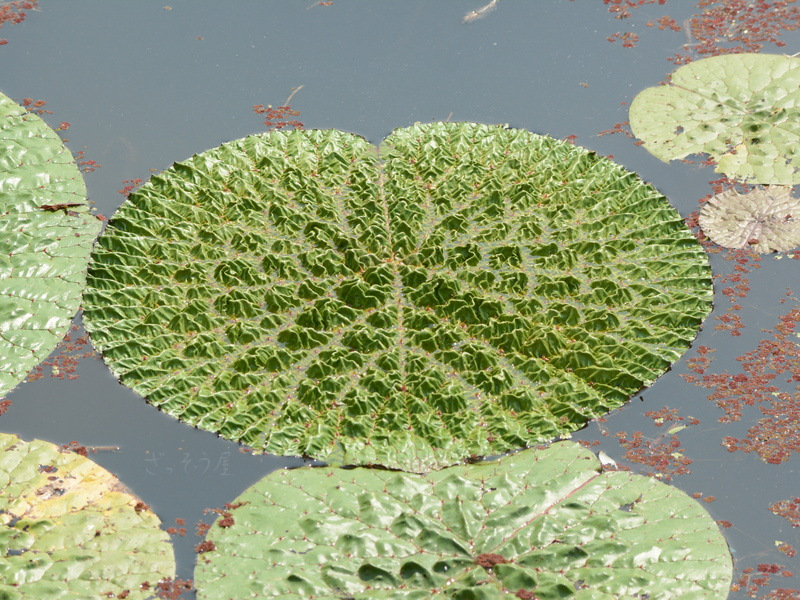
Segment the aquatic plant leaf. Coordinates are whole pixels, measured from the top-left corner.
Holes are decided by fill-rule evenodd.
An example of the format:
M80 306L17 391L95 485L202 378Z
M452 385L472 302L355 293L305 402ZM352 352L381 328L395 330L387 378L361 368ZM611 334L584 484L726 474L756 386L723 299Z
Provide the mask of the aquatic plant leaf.
M761 253L788 251L800 245L800 200L791 196L792 187L772 186L767 188L756 188L745 194L732 190L728 190L712 197L703 207L699 216L699 223L704 233L718 245L729 248L748 248Z
M633 133L643 141L646 149L664 162L706 152L717 163L715 171L753 184L790 185L800 183L800 58L778 55L745 53L718 56L695 61L674 71L668 84L646 89L637 95L630 107L630 123Z
M469 455L496 453L550 439L620 405L663 373L684 351L711 307L710 271L705 253L665 197L623 168L580 147L523 131L469 123L436 123L395 130L379 150L360 137L337 131L272 132L231 142L174 165L132 194L110 221L93 254L84 306L86 327L114 374L154 405L188 423L275 454L301 454L345 464L381 464L420 472L454 463Z
M622 471L604 472L596 456L576 443L558 442L542 450L528 450L490 462L452 467L425 475L367 469L306 468L273 472L246 490L211 527L198 559L194 578L199 600L262 598L368 599L453 598L624 599L726 599L732 578L732 558L717 524L699 504L681 491L654 479Z
M112 598L144 599L152 596L152 591L139 588L147 581L153 586L161 579L174 576L175 566L172 548L157 516L110 473L89 459L40 440L25 442L14 435L2 433L0 439L0 597L18 600Z
M69 151L56 133L43 120L0 93L0 398L15 387L30 370L50 354L65 335L79 307L92 242L101 228L101 222L90 214L83 178Z

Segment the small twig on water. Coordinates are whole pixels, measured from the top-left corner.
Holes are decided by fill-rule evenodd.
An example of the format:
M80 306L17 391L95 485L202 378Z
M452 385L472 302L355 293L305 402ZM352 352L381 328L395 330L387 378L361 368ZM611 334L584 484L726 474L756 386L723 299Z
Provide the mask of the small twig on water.
M462 20L463 23L467 23L483 18L490 12L494 9L498 1L499 0L491 0L489 3L478 9L467 13Z
M120 451L120 446L115 446L108 445L104 446L87 446L86 449L93 453L101 451L109 451L116 452Z
M304 87L304 85L300 85L300 86L291 89L293 90L289 96L283 104L283 106L290 106L290 103L295 94L299 91Z

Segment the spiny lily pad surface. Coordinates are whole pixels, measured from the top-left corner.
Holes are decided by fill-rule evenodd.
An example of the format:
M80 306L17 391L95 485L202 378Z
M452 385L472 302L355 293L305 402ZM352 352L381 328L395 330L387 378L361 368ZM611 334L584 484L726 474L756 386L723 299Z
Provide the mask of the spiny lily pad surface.
M728 190L712 197L703 207L699 216L699 223L704 233L715 243L728 248L748 248L761 253L788 251L800 245L800 200L791 196L792 187L773 186L768 188L756 188L745 194L732 190Z
M716 171L748 183L791 185L800 183L800 58L777 55L744 53L719 56L696 61L681 67L672 73L668 84L649 88L637 95L630 107L630 123L633 133L644 142L645 148L661 160L668 161L702 153L708 154L717 163Z
M21 382L30 370L48 356L65 335L79 307L92 243L101 227L100 221L90 215L83 178L71 154L57 134L43 120L0 93L0 397Z
M454 467L423 475L368 469L307 468L273 472L244 492L210 529L194 573L199 600L262 598L303 599L421 599L447 598L487 600L517 598L597 600L610 599L690 600L727 598L733 566L728 547L714 520L698 503L679 490L654 479L626 472L604 472L596 456L576 443L559 442L544 450L528 450L495 461Z
M190 424L269 452L425 471L450 464L470 455L496 453L550 439L618 406L665 371L687 347L711 306L710 273L706 255L664 196L621 167L580 147L527 132L477 124L437 123L395 130L379 150L361 137L333 130L266 133L231 142L176 164L132 194L115 215L94 250L84 307L87 329L114 374L156 406Z
M83 600L89 598L115 598L142 599L151 597L152 593L140 588L145 581L153 585L161 579L174 576L175 566L172 549L158 518L110 473L89 459L40 440L25 442L11 434L0 434L0 544L3 548L0 560L0 597L12 600Z

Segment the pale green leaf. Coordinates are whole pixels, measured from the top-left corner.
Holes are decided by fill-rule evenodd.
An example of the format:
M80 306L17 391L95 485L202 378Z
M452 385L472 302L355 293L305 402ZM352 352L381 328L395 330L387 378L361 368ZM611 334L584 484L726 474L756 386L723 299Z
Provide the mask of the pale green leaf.
M638 94L630 108L630 123L633 133L644 142L645 148L664 162L697 154L708 154L717 163L716 170L730 177L756 184L794 185L800 182L800 58L781 55L743 53L718 56L695 61L674 71L667 84L649 88Z
M596 600L723 600L728 594L732 576L732 558L719 528L701 505L679 490L651 478L620 471L604 472L596 456L576 443L558 442L543 450L529 450L494 461L449 468L425 475L366 469L306 468L273 472L244 492L210 529L194 574L199 600L263 598L337 600L477 599L486 600L517 598Z
M65 335L79 307L92 242L101 228L101 222L90 214L83 178L69 151L56 133L43 120L0 93L0 396L4 395L22 381L30 370L50 354Z
M87 458L40 440L25 442L10 434L0 434L0 597L24 600L84 600L88 598L126 597L130 600L149 598L153 594L141 585L148 581L152 589L160 579L175 576L175 564L172 548L157 516L110 473Z

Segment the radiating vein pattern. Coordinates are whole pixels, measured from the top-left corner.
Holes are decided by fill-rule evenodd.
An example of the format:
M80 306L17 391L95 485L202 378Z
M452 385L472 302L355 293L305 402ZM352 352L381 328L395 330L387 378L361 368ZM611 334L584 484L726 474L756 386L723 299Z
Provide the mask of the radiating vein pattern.
M396 130L378 150L361 137L336 131L273 132L228 143L173 166L134 193L115 215L94 251L85 303L87 328L115 374L155 405L195 426L273 453L305 455L360 464L375 463L420 471L449 464L470 455L504 451L552 438L618 406L665 371L688 346L711 305L710 269L704 253L667 200L636 176L582 148L527 132L475 124L437 123Z
M715 522L701 506L683 492L656 480L626 472L602 472L597 457L577 444L562 441L542 450L527 450L497 461L448 468L424 475L365 469L307 468L272 472L237 498L226 520L218 520L207 535L207 553L200 554L194 576L199 600L261 598L302 599L415 599L474 598L484 600L519 598L594 600L598 599L721 600L727 597L732 575L731 555Z

